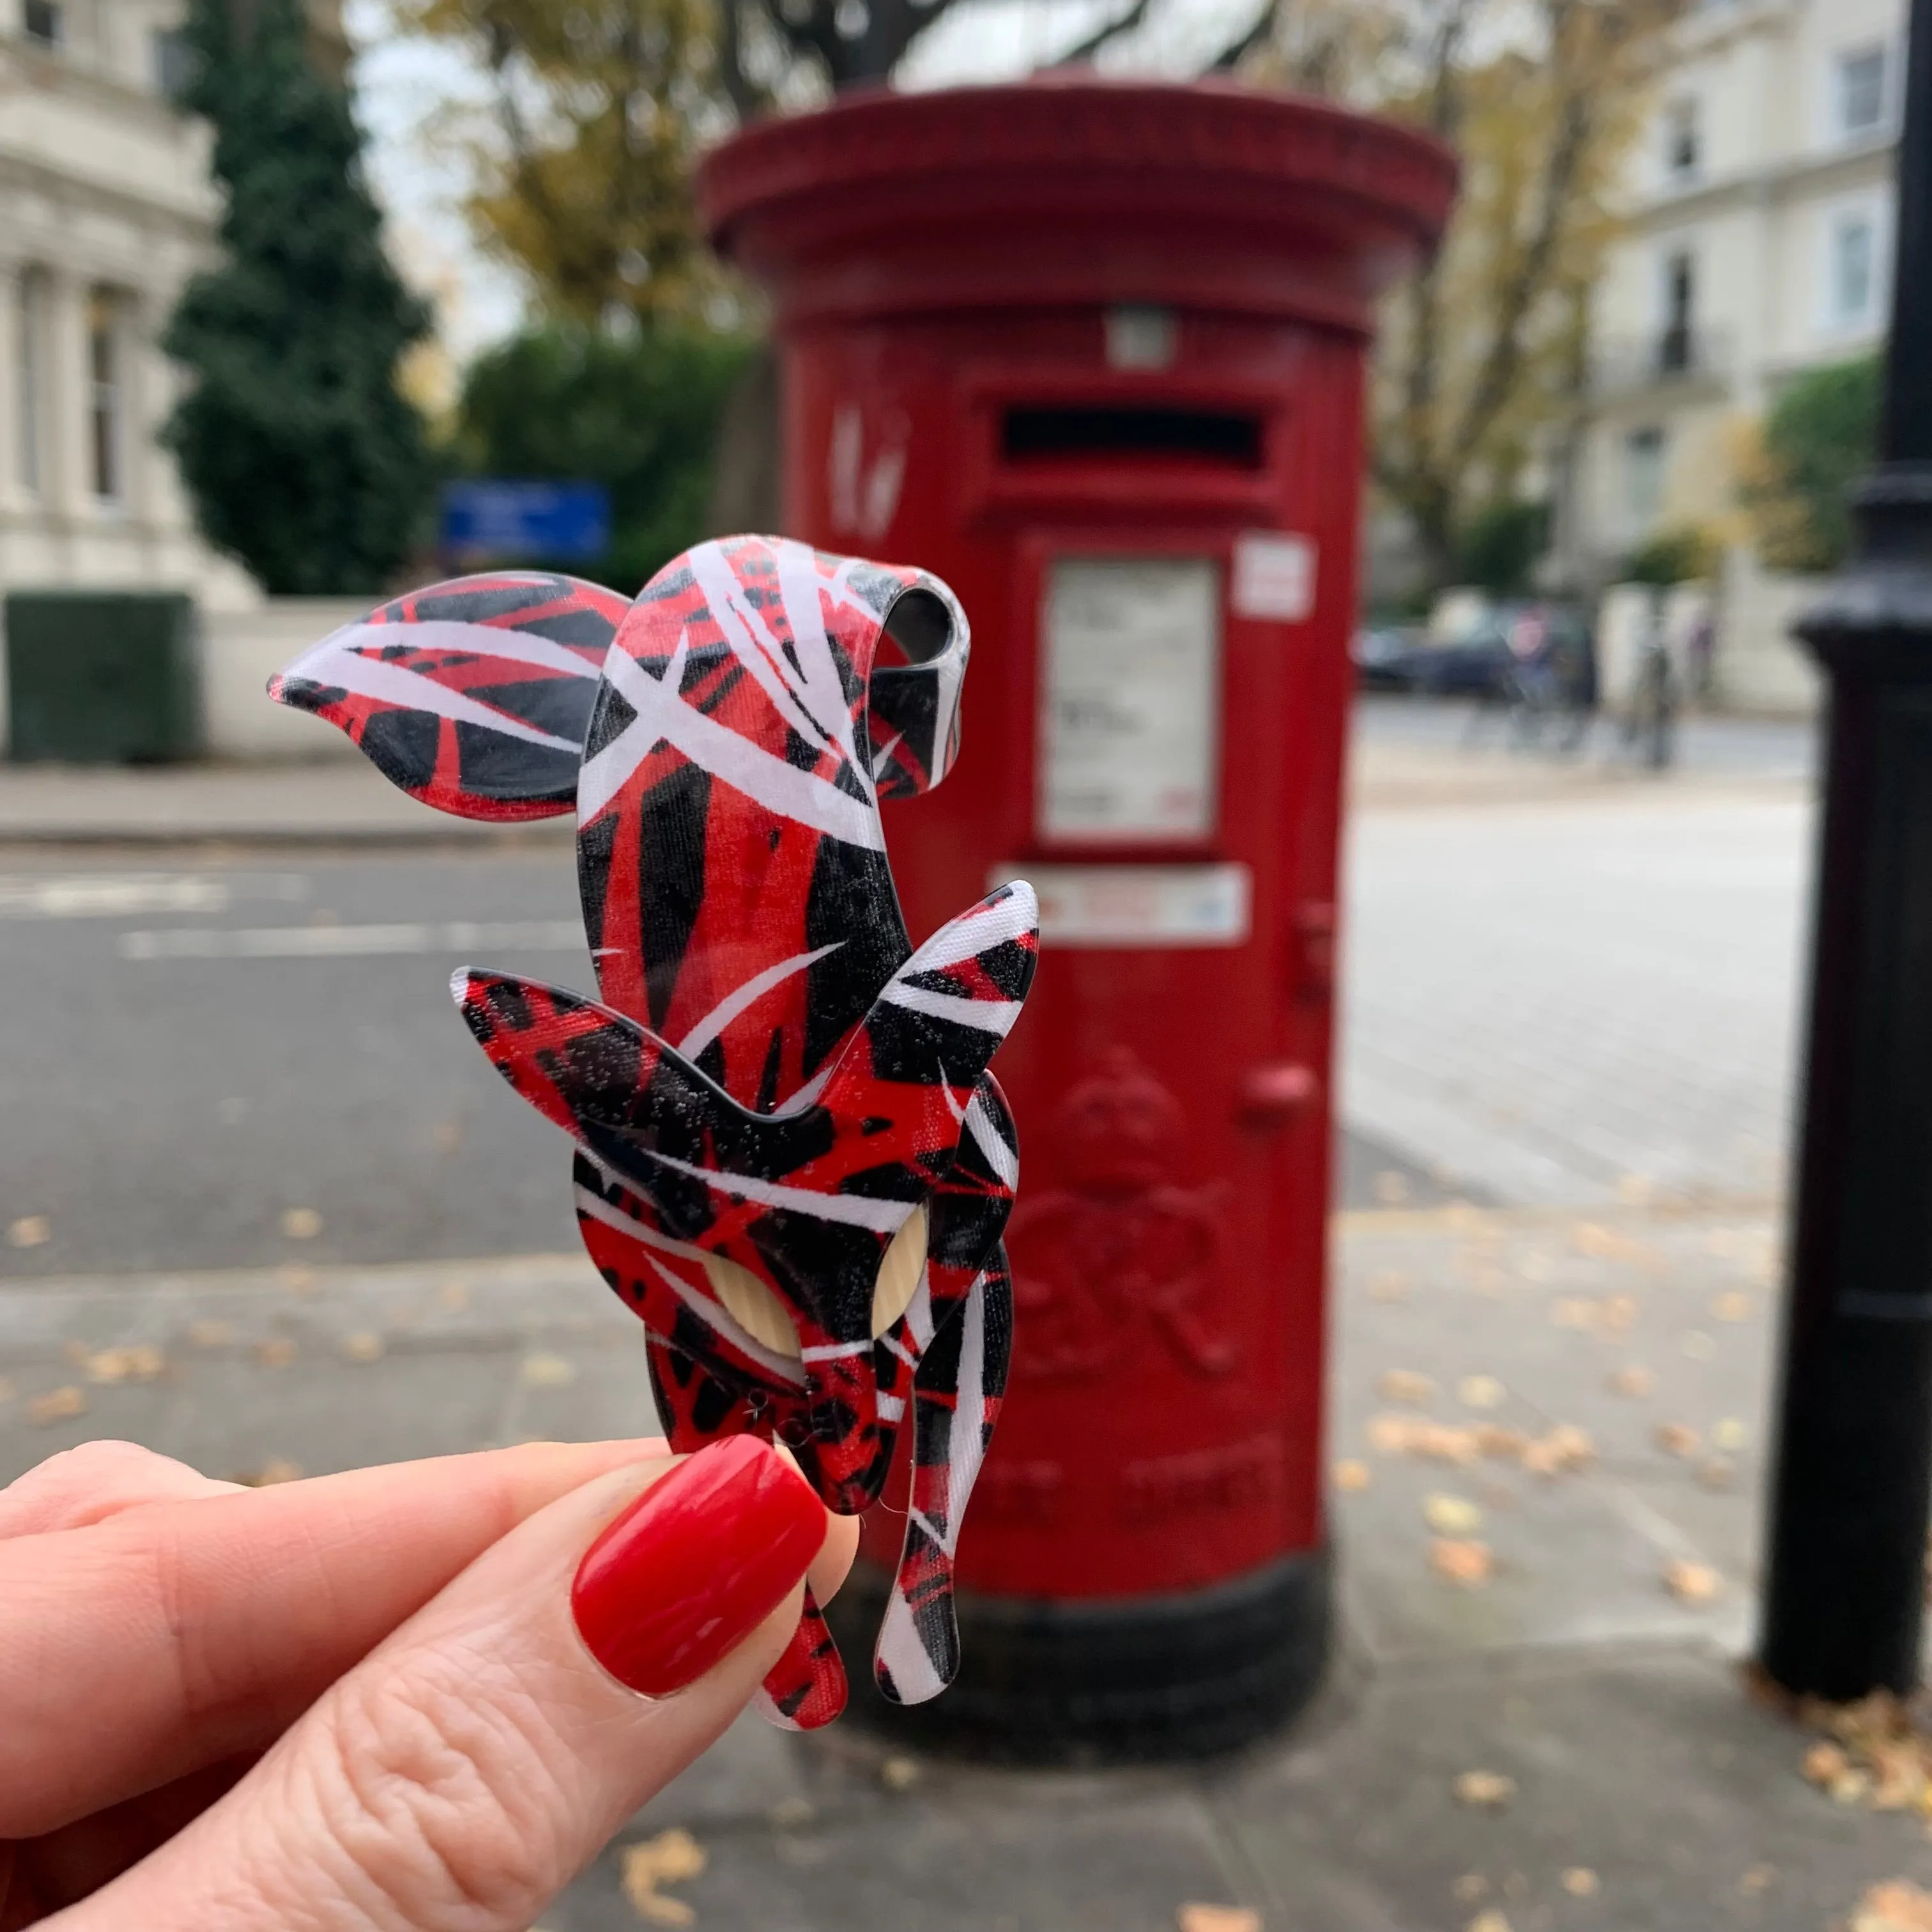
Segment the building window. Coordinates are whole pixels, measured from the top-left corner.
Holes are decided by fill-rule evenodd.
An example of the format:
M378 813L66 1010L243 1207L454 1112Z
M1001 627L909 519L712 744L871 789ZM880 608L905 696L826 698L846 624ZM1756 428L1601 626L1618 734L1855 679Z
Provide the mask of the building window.
M177 28L154 31L151 38L151 62L154 89L164 98L178 105L182 102L198 70L196 53L184 31Z
M1624 445L1625 503L1629 526L1634 532L1641 534L1654 524L1661 508L1667 446L1666 433L1661 426L1648 425L1629 431Z
M22 26L26 37L48 47L58 47L64 39L62 10L59 0L22 0Z
M1886 62L1885 49L1879 46L1839 54L1836 64L1836 100L1838 133L1844 137L1857 137L1879 130L1886 119Z
M89 392L89 442L94 497L103 503L118 504L124 496L124 460L125 392L122 320L119 304L111 292L97 289L89 295L87 312Z
M1694 98L1685 98L1670 103L1664 111L1664 161L1666 176L1674 182L1682 182L1696 178L1702 164L1700 119L1698 104Z
M1689 250L1678 249L1666 256L1662 264L1662 322L1657 350L1658 373L1661 375L1681 375L1690 371L1695 360L1696 262Z
M17 284L16 399L17 442L15 454L15 476L22 490L38 496L44 488L47 305L45 277L36 271L23 272Z
M1877 238L1874 220L1868 212L1842 214L1833 221L1829 230L1827 269L1826 314L1829 326L1838 329L1854 329L1871 326L1876 315Z

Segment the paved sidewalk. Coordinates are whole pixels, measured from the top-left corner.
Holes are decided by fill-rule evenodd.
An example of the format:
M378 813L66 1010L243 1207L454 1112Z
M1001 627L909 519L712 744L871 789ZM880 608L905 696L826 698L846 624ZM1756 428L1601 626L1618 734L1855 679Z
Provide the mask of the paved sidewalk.
M1267 1932L1478 1932L1738 1927L1828 1932L1880 1881L1932 1882L1932 1849L1918 1816L1833 1802L1801 1777L1806 1736L1744 1695L1734 1661L1749 1632L1776 1231L1762 1211L1489 1211L1456 1204L1342 1217L1330 1436L1342 1578L1342 1648L1327 1691L1291 1738L1239 1762L1181 1770L1025 1775L924 1760L847 1726L800 1741L747 1724L652 1807L546 1920L550 1932L610 1932L646 1922L625 1894L626 1852L680 1828L703 1850L704 1871L664 1888L710 1927L790 1932L1177 1932L1189 1904L1251 1907ZM0 1478L88 1435L120 1434L255 1480L535 1436L619 1434L649 1426L637 1328L575 1255L386 1268L281 1269L0 1283Z
M478 824L432 811L384 781L358 756L305 763L128 766L0 764L0 844L177 844L205 842L266 846L350 844L409 844L484 839L568 839L573 828L568 817L510 827Z

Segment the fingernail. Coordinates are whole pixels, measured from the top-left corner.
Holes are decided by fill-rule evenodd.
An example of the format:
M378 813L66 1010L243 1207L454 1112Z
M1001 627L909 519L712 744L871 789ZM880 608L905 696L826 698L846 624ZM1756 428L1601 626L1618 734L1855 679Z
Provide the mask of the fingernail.
M798 1582L824 1540L827 1521L824 1506L786 1460L757 1437L740 1436L706 1446L659 1480L603 1531L582 1560L572 1586L572 1610L583 1640L604 1669L631 1689L661 1696L693 1682L749 1635Z

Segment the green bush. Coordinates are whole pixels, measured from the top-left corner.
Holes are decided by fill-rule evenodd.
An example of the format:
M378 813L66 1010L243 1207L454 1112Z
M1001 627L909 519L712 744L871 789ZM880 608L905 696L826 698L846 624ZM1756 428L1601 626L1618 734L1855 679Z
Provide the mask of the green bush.
M1459 534L1456 546L1456 581L1504 596L1520 596L1530 590L1532 571L1548 546L1550 507L1544 502L1510 500L1492 503L1473 515Z
M1684 524L1661 530L1628 556L1618 574L1620 580L1664 587L1708 578L1716 573L1719 548L1708 532L1694 524Z
M1806 372L1792 379L1778 394L1761 428L1760 451L1749 465L1740 493L1763 562L1775 569L1816 572L1835 568L1849 554L1852 536L1851 501L1852 488L1874 460L1883 380L1879 358L1867 356Z
M187 30L196 68L182 103L213 123L214 173L226 191L220 262L190 281L164 338L164 346L188 370L191 383L164 430L206 538L240 560L272 593L365 594L385 588L421 535L434 482L421 420L396 387L399 358L429 327L426 309L405 290L382 250L380 217L360 175L361 140L342 88L316 70L308 55L306 14L297 0L258 0L244 9L224 0L193 0Z
M729 392L752 351L749 340L668 320L620 334L560 324L530 331L486 352L471 366L461 391L452 458L464 474L601 482L610 494L611 542L605 556L594 562L527 560L533 566L564 568L634 594L663 563L701 538L720 418Z

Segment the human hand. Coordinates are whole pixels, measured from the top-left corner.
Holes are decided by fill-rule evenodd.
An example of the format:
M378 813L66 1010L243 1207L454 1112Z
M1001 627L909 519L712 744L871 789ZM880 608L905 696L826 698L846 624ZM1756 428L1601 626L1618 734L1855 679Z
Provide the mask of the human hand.
M644 1802L714 1742L746 1703L796 1627L806 1570L821 1602L842 1582L856 1544L856 1520L830 1517L794 1470L769 1447L740 1438L675 1460L662 1441L524 1446L248 1490L130 1444L94 1442L43 1463L0 1493L0 1932L36 1924L88 1932L521 1932Z

